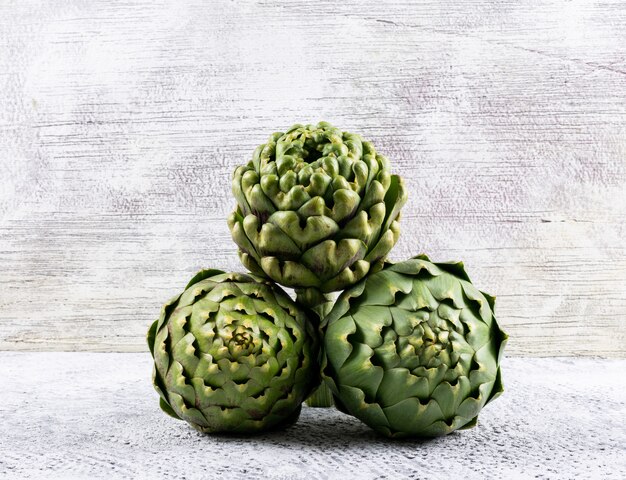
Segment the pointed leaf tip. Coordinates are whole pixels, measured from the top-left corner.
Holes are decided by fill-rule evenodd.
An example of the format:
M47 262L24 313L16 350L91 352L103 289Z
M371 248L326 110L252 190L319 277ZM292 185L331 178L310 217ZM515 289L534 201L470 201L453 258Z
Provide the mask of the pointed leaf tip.
M464 263L461 261L451 261L447 262L432 262L437 266L443 270L461 279L471 283L471 281L465 269Z
M460 430L465 430L473 428L477 425L478 421L478 416L473 417L468 423L463 426L458 429Z
M489 294L483 291L479 292L482 293L485 297L493 313L495 314L495 303L496 297Z
M174 418L178 420L180 420L180 418L168 403L162 398L160 398L160 402L159 403L160 407L165 413Z
M188 283L185 288L185 290L197 283L207 278L217 275L225 273L224 271L216 269L203 269L196 274Z
M146 338L151 355L154 357L154 345L158 320L155 320L151 325L147 333L147 337Z

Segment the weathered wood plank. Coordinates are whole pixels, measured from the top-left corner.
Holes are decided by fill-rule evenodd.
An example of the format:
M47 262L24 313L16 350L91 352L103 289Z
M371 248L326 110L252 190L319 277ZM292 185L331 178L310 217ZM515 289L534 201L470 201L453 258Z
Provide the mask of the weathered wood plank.
M392 256L398 260L424 251L437 260L463 259L477 286L498 296L498 316L511 335L510 354L626 356L626 5L616 0L604 3L549 1L520 5L489 1L430 3L403 1L366 4L353 2L242 2L222 4L163 2L3 2L0 18L0 350L144 350L143 334L162 302L175 293L196 269L205 266L240 269L224 218L234 205L230 195L230 174L269 133L299 121L327 120L372 140L391 160L411 190L403 218L403 235Z

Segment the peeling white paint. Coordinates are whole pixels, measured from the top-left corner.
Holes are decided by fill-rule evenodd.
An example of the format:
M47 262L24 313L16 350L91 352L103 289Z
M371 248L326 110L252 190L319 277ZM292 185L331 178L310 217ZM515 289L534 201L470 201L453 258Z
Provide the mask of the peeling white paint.
M428 5L406 0L368 4L356 1L276 2L106 2L8 1L0 11L0 350L145 350L144 333L161 306L201 267L241 269L224 219L235 204L230 193L231 172L272 132L296 122L327 120L372 140L405 178L411 194L403 213L403 234L391 258L400 259L426 251L435 260L462 259L478 287L498 296L497 315L511 337L509 354L626 356L626 5L622 2L548 1L530 5L486 1Z

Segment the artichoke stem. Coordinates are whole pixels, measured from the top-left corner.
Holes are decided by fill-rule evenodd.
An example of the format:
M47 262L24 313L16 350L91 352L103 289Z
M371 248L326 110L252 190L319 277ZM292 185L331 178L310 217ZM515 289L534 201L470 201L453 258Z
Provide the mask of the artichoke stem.
M295 290L297 297L297 301L302 305L308 308L314 308L321 304L325 303L329 300L328 296L323 293L318 289L313 287L306 288L296 289Z
M310 311L314 313L315 318L318 322L317 327L321 329L324 319L331 309L333 304L333 298L323 293L319 289L311 287L311 288L296 289L296 302ZM310 407L328 408L334 405L333 397L332 393L326 384L323 381L319 386L306 400L306 404Z
M324 318L331 309L333 302L332 298L328 295L323 293L316 288L310 287L311 288L295 289L296 295L296 302L302 306L314 312L321 324Z
M332 393L327 385L323 381L318 388L314 392L314 393L307 398L306 403L309 407L314 407L325 408L332 407L334 404L333 397Z

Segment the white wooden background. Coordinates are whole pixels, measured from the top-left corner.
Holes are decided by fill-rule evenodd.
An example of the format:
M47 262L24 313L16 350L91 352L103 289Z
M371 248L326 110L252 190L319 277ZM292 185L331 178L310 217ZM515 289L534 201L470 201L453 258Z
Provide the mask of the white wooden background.
M556 0L521 2L486 0L437 2L289 1L45 1L3 0L0 11L0 350L52 350L145 351L144 332L161 307L200 267L240 268L225 220L234 204L230 192L231 173L270 133L295 123L325 120L372 140L405 178L411 194L403 216L403 235L391 257L398 260L424 251L436 260L463 259L477 286L498 296L497 315L511 336L509 355L577 355L626 356L626 3L622 1Z

